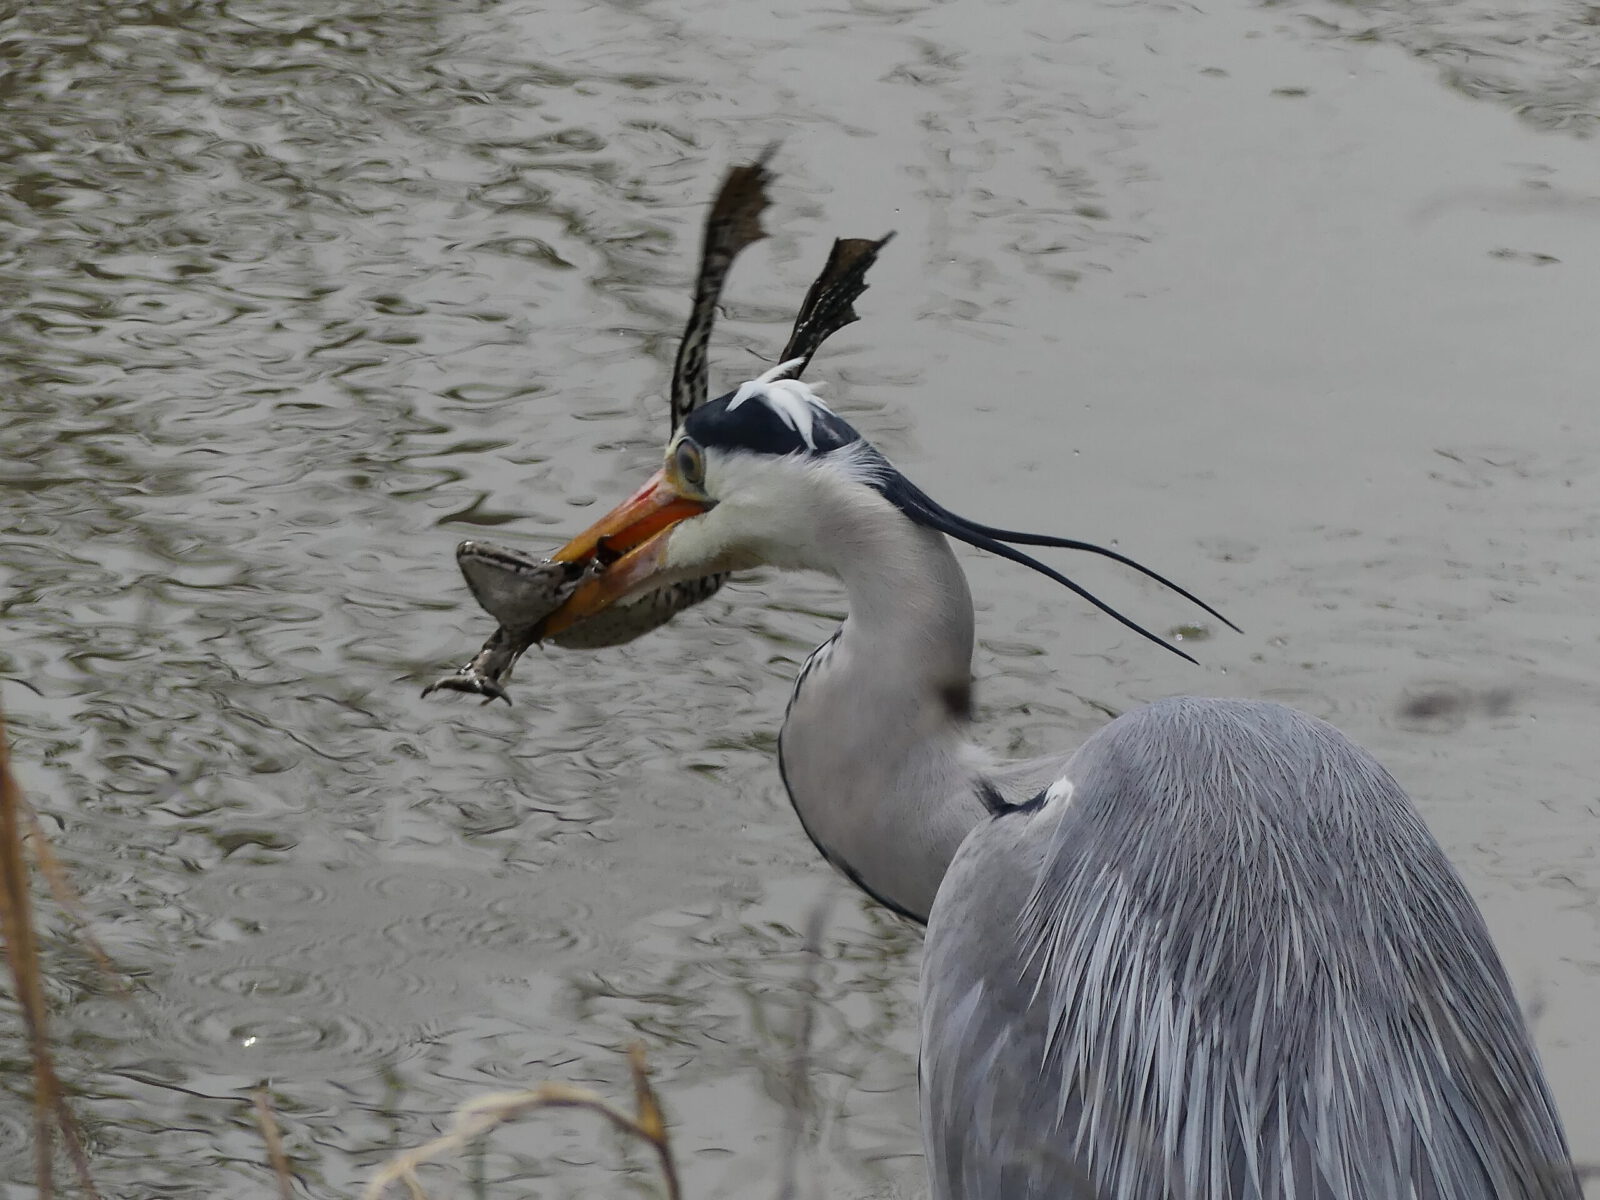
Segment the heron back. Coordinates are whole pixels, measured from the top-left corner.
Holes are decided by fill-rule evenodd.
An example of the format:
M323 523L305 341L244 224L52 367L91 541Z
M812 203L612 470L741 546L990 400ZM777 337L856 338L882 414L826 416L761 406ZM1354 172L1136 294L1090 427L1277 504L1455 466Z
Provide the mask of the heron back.
M932 912L924 971L924 1118L935 1196L979 1200L1032 1198L1386 1200L1580 1196L1563 1134L1522 1017L1477 907L1396 781L1333 727L1274 703L1183 698L1149 705L1106 725L1068 762L1067 786L975 829L956 858Z

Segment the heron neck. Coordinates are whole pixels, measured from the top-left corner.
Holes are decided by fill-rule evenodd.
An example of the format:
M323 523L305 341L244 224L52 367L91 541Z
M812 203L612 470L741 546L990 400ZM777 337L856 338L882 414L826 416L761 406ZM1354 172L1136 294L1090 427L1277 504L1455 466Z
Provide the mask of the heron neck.
M968 738L974 637L973 608L966 579L945 538L890 509L866 522L855 512L831 568L846 586L850 611L837 633L811 656L798 679L780 738L780 763L790 797L805 828L829 861L884 904L924 922L938 887L962 839L984 815L982 758Z

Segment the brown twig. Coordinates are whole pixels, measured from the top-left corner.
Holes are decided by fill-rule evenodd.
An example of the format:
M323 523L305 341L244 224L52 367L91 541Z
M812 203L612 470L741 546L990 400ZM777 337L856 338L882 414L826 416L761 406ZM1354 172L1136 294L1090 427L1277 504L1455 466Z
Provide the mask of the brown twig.
M22 831L29 809L11 770L4 718L0 712L0 930L4 936L5 951L28 1038L34 1075L35 1155L36 1180L42 1200L51 1200L54 1182L54 1133L59 1132L84 1192L98 1200L78 1126L65 1100L48 1039L47 1016ZM34 824L36 850L43 841L43 830Z
M526 1091L499 1093L482 1096L460 1107L453 1116L450 1131L422 1145L394 1156L379 1169L362 1194L362 1200L379 1200L392 1184L404 1183L412 1200L428 1200L416 1170L426 1163L459 1150L498 1127L538 1110L553 1108L575 1108L595 1112L620 1131L648 1143L657 1154L668 1200L681 1200L681 1191L669 1136L657 1094L650 1083L642 1047L635 1045L629 1053L637 1110L633 1116L621 1111L590 1090L552 1081Z
M277 1182L281 1200L293 1200L293 1178L272 1107L267 1087L263 1084L252 1091L252 1098L254 1115L266 1146L269 1162Z
M88 913L69 876L57 857L35 808L19 791L20 813L27 827L24 840L39 871L44 877L57 904L76 924L78 938L98 967L123 998L131 1000L132 994L122 976L93 934Z
M649 1081L647 1065L643 1045L636 1042L629 1049L629 1062L635 1090L636 1122L641 1134L656 1151L666 1190L668 1200L681 1200L681 1191L669 1135L657 1093Z

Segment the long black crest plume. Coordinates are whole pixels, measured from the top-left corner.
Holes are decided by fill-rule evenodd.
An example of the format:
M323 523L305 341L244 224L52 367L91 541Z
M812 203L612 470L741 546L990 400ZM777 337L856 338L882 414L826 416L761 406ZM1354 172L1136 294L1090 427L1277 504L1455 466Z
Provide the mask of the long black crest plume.
M1081 586L1038 560L1006 543L1003 538L1031 545L1044 545L1083 550L1104 555L1131 567L1183 596L1237 631L1237 627L1210 606L1157 573L1124 556L1089 543L996 529L970 521L951 512L929 497L902 475L894 471L882 485L885 496L913 520L973 546L1033 569L1065 587L1137 634L1192 663L1197 662L1191 655L1117 611Z
M796 362L781 378L800 378L818 348L829 336L859 319L852 305L867 289L865 276L883 248L895 235L892 231L879 239L836 239L823 269L806 294L787 343L777 362Z
M1017 544L1061 548L1086 552L1106 557L1138 572L1186 599L1237 633L1243 632L1236 624L1205 601L1161 574L1118 552L1095 544L1073 539L1000 529L957 517L973 531L999 541Z
M760 224L760 216L769 203L765 188L771 177L766 167L777 147L769 146L755 162L729 170L706 218L699 269L690 315L676 356L670 388L671 429L675 431L688 413L709 399L709 371L707 351L721 292L734 260L743 249L766 236Z

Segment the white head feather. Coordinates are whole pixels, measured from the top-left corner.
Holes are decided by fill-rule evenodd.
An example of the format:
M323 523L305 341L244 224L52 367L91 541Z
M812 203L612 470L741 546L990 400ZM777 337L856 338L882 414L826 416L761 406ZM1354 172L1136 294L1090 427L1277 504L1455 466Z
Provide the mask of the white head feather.
M728 404L728 412L753 399L764 403L798 434L810 449L815 450L814 415L818 410L827 413L831 412L816 394L814 388L796 379L779 378L789 370L798 366L802 360L794 359L777 365L756 379L742 383Z

